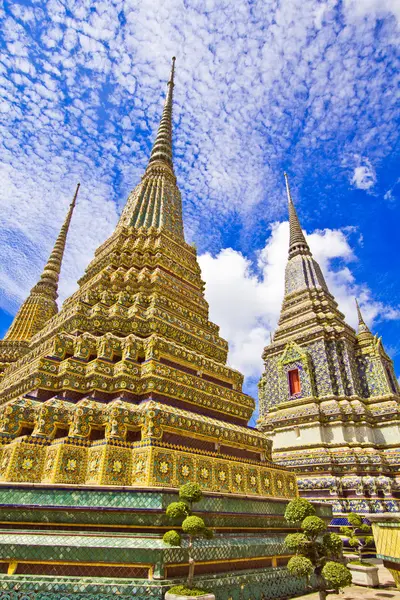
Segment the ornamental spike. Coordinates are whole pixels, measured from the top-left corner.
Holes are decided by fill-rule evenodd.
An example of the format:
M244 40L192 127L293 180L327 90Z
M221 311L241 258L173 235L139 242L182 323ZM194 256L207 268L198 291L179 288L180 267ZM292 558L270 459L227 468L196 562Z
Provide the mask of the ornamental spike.
M173 98L174 79L175 69L175 57L173 56L170 77L167 86L167 94L165 100L162 116L157 134L151 153L149 161L148 168L150 167L152 163L160 161L166 163L173 170L172 132L172 120Z
M309 247L307 243L300 224L294 204L292 199L288 177L286 171L284 174L285 179L288 202L289 222L290 232L289 251L289 255L296 253L298 249L304 250L311 254Z

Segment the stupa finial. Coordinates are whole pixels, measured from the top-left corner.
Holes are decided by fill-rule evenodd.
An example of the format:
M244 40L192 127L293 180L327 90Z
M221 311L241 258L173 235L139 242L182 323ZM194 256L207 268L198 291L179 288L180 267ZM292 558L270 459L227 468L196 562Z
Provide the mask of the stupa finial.
M49 258L44 268L39 280L31 290L29 295L20 308L4 338L6 340L28 340L43 327L47 320L56 314L58 310L56 302L58 295L58 284L60 271L68 232L80 185L78 182L73 199L69 207L66 217Z
M175 68L175 57L173 57L172 61L170 77L167 86L167 93L164 104L162 116L155 141L151 153L148 166L152 166L152 163L160 161L168 164L173 169L172 133L172 121L173 95Z
M287 173L285 171L284 175L285 179L288 202L289 222L290 232L289 251L289 255L293 254L293 253L299 249L306 250L309 254L310 251L301 227L294 204L292 199L288 177Z
M48 286L49 292L56 299L58 296L58 284L62 261L68 232L74 208L75 208L77 198L80 186L78 182L72 202L70 204L66 217L49 258L44 268L40 279L32 291L39 286Z
M357 311L358 319L358 334L363 333L371 333L370 330L365 322L363 317L361 311L357 298L355 298L356 307Z

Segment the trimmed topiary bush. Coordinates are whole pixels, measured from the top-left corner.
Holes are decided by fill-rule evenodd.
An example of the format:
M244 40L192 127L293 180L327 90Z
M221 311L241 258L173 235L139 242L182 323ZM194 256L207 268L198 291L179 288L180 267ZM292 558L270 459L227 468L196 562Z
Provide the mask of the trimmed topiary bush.
M324 521L320 518L316 516L308 516L302 521L301 527L304 531L310 535L315 537L324 532L327 528Z
M189 516L185 518L182 524L182 530L186 533L190 535L196 535L204 532L205 528L206 529L204 521L201 517L193 516Z
M166 515L171 519L181 518L185 517L190 514L189 513L189 509L188 505L184 502L173 502L168 505L168 506L166 510Z
M181 546L181 538L180 534L176 531L175 530L171 530L167 532L166 532L163 537L163 542L169 545L174 546Z
M307 500L303 498L298 498L293 500L287 505L284 516L288 523L301 523L306 517L315 515L315 509L313 505Z
M348 537L348 544L357 551L358 557L358 561L361 565L363 564L362 555L364 548L373 547L374 543L374 539L372 535L365 535L366 534L371 534L372 530L371 526L367 523L363 523L363 516L356 513L349 513L347 516L348 526L344 526L340 528L341 534ZM368 566L366 562L364 566Z
M352 577L351 573L348 568L344 565L333 561L328 561L325 565L322 570L322 575L329 586L333 588L336 593L341 589L348 586L352 584Z
M300 577L304 577L309 578L313 571L313 565L310 559L303 556L293 556L289 561L287 565L288 570L293 576Z
M288 534L285 539L285 544L288 549L297 551L300 547L305 549L307 547L308 539L304 533L295 533L293 534Z
M174 586L168 590L171 593L180 596L200 596L206 594L207 594L207 592L203 590L198 588L194 588L192 589L182 585L178 585L180 586Z
M188 483L181 486L179 492L179 496L182 500L188 502L191 506L191 504L199 501L202 497L202 491L199 485L195 483Z
M309 582L312 575L321 600L325 600L327 594L335 592L351 583L351 573L344 565L334 560L343 560L343 546L340 537L336 534L327 532L327 527L324 521L315 514L315 509L307 499L295 499L288 504L285 513L285 519L291 523L297 523L301 521L302 532L286 535L285 544L289 550L297 553L289 561L287 567L290 573L294 576L304 578Z
M323 536L323 543L327 549L331 551L332 555L340 557L343 549L343 544L340 536L334 533L328 533Z
M195 540L200 537L209 539L213 537L213 532L206 527L204 520L200 517L191 514L191 510L192 504L200 500L202 496L202 489L196 484L189 483L182 486L179 491L179 496L182 501L170 503L166 510L167 516L171 519L183 518L182 527L183 533L188 536L188 543L187 547L189 559L189 569L187 583L187 587L183 586L176 586L168 591L178 595L188 595L193 591L193 583L195 563L193 556L193 548ZM172 546L181 545L181 537L178 532L172 530L163 535L163 542ZM190 595L200 595L206 593L201 590L196 590L200 593L194 593ZM180 591L174 591L179 589Z

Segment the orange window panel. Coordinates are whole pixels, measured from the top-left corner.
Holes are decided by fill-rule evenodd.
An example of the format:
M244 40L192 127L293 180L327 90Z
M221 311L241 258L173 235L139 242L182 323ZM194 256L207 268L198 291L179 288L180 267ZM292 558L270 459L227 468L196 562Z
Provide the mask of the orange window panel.
M294 395L300 393L301 389L300 378L298 369L293 369L288 372L288 376L290 395Z

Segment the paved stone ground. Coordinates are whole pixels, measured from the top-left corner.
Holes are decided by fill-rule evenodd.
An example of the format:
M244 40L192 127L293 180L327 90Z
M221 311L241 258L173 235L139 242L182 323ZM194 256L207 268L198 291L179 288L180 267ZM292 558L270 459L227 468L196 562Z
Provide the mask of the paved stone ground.
M368 559L369 562L375 562L379 568L379 573L380 587L376 588L369 588L355 585L347 588L340 594L333 594L328 596L328 600L400 600L400 590L396 588L392 577L389 571L384 567L380 561ZM296 599L297 600L318 600L318 593L312 593Z

